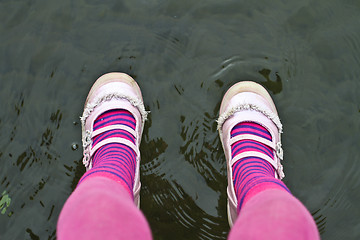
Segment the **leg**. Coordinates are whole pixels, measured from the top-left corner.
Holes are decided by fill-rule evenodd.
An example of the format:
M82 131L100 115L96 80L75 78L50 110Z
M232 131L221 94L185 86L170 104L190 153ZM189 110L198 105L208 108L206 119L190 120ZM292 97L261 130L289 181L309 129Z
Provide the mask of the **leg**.
M262 191L255 195L248 201L244 205L241 209L241 211L229 235L229 240L240 239L280 239L309 240L320 239L318 231L314 221L311 215L301 202L290 194L288 192L276 189L271 189Z
M57 232L57 236L59 240L64 239L74 240L83 239L151 239L151 232L148 224L144 216L141 212L135 205L132 198L124 187L111 179L103 177L94 177L85 181L76 188L65 204L62 210L58 221Z

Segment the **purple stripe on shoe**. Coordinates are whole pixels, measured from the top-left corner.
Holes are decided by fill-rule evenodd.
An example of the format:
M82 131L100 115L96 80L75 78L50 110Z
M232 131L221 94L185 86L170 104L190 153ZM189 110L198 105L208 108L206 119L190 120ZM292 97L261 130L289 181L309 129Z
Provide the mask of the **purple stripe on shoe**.
M94 130L96 130L99 128L110 125L117 124L123 124L134 129L136 124L135 120L131 114L129 113L120 113L116 115L115 116L111 115L106 116L108 117L103 117L103 115L100 115L97 119L94 124Z
M274 170L271 165L265 165L264 166L263 161L265 161L259 158L250 157L246 158L245 158L240 161L236 162L233 167L234 171L233 170L234 181L239 181L237 180L242 179L244 174L245 174L249 171L254 170L254 169L262 172L265 174L273 174ZM242 165L237 165L240 164Z
M93 165L92 169L85 173L79 182L79 184L90 176L99 176L108 177L122 183L129 188L129 192L133 192L134 179L136 168L136 154L133 149L126 145L118 143L110 143L101 147L94 153L92 161ZM134 118L130 112L120 109L108 111L99 116L94 123L94 130L100 129L104 127L116 124L124 125L130 127L135 130L136 122ZM134 136L125 130L114 129L114 130L107 131L94 137L93 142L93 148L100 142L106 139L116 137L123 138L128 140L135 144L136 141Z
M240 209L242 205L246 195L252 188L261 184L266 184L267 187L276 186L279 190L279 186L286 191L290 192L282 181L275 178L275 170L271 164L262 158L256 157L247 157L239 160L233 164L232 169L234 189L238 200L238 209ZM238 154L249 151L253 151L262 153L274 159L274 150L267 146L259 142L252 140L241 140L236 142L231 146L233 158L237 156ZM263 127L255 123L246 122L237 124L231 131L231 136L234 137L243 134L252 134L256 136L262 137L267 140L272 140L270 133Z
M104 159L114 158L119 157L123 157L131 161L131 164L135 165L136 163L136 155L131 148L121 144L107 144L98 150L94 155L94 159L93 163L100 163Z
M116 124L120 124L116 121L110 120L104 120L100 122L97 126L97 128L94 127L94 130L96 130L103 127ZM122 119L124 120L120 123L122 124L129 127L134 128L133 122L130 120Z
M271 136L267 130L261 126L260 125L254 126L254 124L251 125L245 124L245 126L235 126L232 131L231 133L231 137L233 137L240 134L252 134L257 136L262 137L268 140L272 140Z
M243 152L243 150L248 149L248 151L254 150L265 154L272 158L274 157L274 154L272 150L268 147L263 144L253 141L249 140L249 141L244 140L244 141L237 142L236 144L233 144L232 149L233 149L232 156L233 157L239 153Z

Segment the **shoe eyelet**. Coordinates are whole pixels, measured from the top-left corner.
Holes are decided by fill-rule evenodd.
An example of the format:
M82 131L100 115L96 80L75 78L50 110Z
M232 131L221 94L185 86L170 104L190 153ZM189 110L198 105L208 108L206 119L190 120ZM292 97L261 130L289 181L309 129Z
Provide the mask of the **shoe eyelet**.
M83 159L83 163L85 167L88 167L90 162L90 154L88 152L84 152Z
M282 147L281 142L278 142L276 145L276 153L279 159L282 160L283 160L283 151Z
M85 134L85 136L83 140L83 148L87 148L91 143L91 133L88 129Z

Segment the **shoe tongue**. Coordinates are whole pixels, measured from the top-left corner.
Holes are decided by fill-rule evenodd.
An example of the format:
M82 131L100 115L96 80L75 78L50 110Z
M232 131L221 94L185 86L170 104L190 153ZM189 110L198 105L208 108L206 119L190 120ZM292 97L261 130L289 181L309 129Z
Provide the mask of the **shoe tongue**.
M91 102L97 102L101 99L107 96L113 95L122 96L127 96L131 98L138 99L138 97L132 88L128 84L121 82L113 82L104 85L97 89L93 95L94 97Z

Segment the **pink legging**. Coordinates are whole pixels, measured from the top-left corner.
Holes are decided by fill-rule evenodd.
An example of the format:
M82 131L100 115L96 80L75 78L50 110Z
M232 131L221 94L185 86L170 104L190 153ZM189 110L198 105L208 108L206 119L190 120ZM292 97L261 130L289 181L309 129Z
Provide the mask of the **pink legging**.
M152 239L151 231L149 225L141 211L134 204L132 198L122 185L110 179L102 177L94 177L88 179L80 184L68 199L63 208L58 221L57 230L57 236L59 240L65 239L69 240L76 239ZM294 240L301 239L319 239L319 235L314 221L308 210L304 207L300 201L287 192L276 189L268 189L260 192L252 197L242 206L241 211L236 221L229 234L229 239L290 239Z

